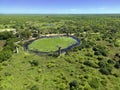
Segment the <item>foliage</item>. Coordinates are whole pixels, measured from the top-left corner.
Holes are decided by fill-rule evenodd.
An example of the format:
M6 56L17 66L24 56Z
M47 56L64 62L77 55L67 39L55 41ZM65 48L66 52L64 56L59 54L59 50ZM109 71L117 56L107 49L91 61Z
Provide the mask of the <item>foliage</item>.
M39 87L37 85L33 85L35 86L32 86L30 90L39 90Z
M101 67L99 68L103 68L106 67L107 63L106 65L106 62L101 61L97 64Z
M20 32L20 37L23 39L27 39L31 36L31 32L27 30Z
M69 84L70 88L70 90L76 90L77 89L79 84L78 83L75 79L73 82L72 80Z
M109 58L107 62L110 64L114 64L116 62L110 59Z
M112 72L111 68L100 68L100 70L99 71L103 74L107 75L111 74L111 70Z
M116 62L117 63L113 66L118 69L120 68L120 61Z
M98 64L100 67L99 71L103 74L107 75L111 74L112 68L110 65L112 63L114 63L112 61L108 60L110 62L108 63L104 61L100 61Z
M1 32L0 35L0 40L6 40L10 38L14 38L15 36L15 34L14 36L12 32L4 31L5 32Z
M7 60L12 56L12 52L9 50L4 50L0 52L0 62L6 61Z
M38 61L34 60L30 61L30 64L33 66L38 66L39 65Z
M100 80L97 78L93 78L91 79L93 80L89 81L89 84L92 88L97 89L100 87Z
M101 55L106 56L108 55L108 53L105 47L103 47L99 45L98 45L94 47L93 46L93 50L96 52L93 54L97 55Z
M116 53L115 56L119 58L120 58L120 53Z
M89 60L86 61L84 61L84 65L85 65L95 68L98 66L93 62Z
M81 42L80 49L87 48L89 48L93 46L95 44L93 42L89 41L82 40Z

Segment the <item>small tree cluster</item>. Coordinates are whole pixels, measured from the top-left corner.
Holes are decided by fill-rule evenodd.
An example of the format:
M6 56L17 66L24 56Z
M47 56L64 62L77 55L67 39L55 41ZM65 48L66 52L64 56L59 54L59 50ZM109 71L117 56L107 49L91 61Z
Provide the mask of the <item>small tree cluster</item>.
M92 88L96 89L99 88L100 84L100 80L97 78L93 78L90 82L89 80L89 84Z
M93 47L94 43L90 41L87 41L83 40L82 39L81 44L79 49L88 48Z
M2 62L8 60L12 55L12 51L8 50L4 50L0 52L0 62Z
M70 88L70 90L76 90L77 89L79 84L78 83L75 79L73 82L72 80L69 84Z
M0 35L0 40L6 40L10 38L14 38L15 36L12 32L4 31L5 32L1 32Z
M98 67L95 63L89 60L85 61L84 60L84 65L86 65L94 68Z
M115 68L119 69L120 67L120 59L119 62L118 60L114 66Z
M103 47L99 45L98 45L94 47L93 48L95 56L96 55L100 55L107 56L108 54L108 53L105 47Z
M30 62L31 66L38 66L39 65L38 61L34 60L33 60L31 61Z
M106 63L108 62L102 61L101 60L98 64L100 68L99 71L103 74L107 75L111 74L112 68L113 67L108 66L110 65Z

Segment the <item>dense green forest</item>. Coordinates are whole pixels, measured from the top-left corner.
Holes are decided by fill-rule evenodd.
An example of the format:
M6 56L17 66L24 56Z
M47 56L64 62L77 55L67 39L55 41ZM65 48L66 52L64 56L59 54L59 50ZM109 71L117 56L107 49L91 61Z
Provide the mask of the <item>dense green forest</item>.
M113 15L107 14L109 15L0 15L0 90L120 90L120 15ZM24 44L33 38L38 38L44 35L50 34L67 34L65 35L72 34L81 40L80 45L79 45L65 53L60 56L56 55L38 55L34 53L30 53L29 51L24 50Z

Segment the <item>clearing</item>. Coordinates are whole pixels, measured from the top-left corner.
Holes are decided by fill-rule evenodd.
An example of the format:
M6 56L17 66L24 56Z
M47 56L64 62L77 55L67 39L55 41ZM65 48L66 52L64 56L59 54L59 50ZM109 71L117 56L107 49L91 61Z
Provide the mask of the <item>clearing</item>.
M67 48L69 46L73 44L77 43L77 41L71 37L67 37L63 36L65 37L55 37L41 38L32 42L29 46L29 50L35 50L43 52L48 52L57 51L59 46L60 48L61 46L61 49Z

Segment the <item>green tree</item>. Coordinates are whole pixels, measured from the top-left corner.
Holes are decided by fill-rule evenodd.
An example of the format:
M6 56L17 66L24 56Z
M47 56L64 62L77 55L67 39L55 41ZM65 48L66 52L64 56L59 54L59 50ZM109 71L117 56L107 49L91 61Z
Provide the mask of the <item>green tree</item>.
M8 60L12 55L12 51L10 50L4 50L0 52L0 62L2 62Z
M76 90L77 89L79 84L78 83L76 80L74 80L70 82L69 85L70 86L70 90Z

